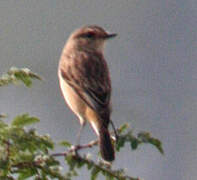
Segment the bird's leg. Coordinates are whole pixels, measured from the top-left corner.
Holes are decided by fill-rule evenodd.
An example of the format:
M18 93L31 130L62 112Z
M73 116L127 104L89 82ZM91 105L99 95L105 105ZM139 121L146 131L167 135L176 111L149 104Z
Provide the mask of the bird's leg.
M78 152L78 150L80 146L80 137L85 125L85 123L84 123L82 124L81 125L79 131L80 132L78 132L76 137L77 137L75 145L71 147L71 148L77 156Z
M86 123L82 123L80 127L79 131L77 135L76 146L80 145L80 140L81 134L84 128L85 124Z
M114 125L113 121L111 119L110 121L111 125L114 132L116 142L118 139L118 134Z
M74 146L73 145L71 149L73 149L73 150L77 155L77 152L80 146L80 137L86 123L86 121L83 117L79 115L78 117L80 122L80 126L81 125L78 133L77 134L76 138L76 142Z

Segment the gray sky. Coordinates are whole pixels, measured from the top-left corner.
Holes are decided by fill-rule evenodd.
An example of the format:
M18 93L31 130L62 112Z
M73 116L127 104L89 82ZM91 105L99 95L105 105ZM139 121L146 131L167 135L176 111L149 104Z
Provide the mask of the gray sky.
M108 42L105 51L105 55L108 62L111 74L113 90L112 102L113 106L112 118L117 126L128 121L137 133L140 130L150 131L156 137L162 140L166 156L161 156L154 147L146 145L134 152L130 152L129 146L121 152L116 155L117 159L113 166L119 168L127 168L128 175L141 177L147 180L164 180L168 179L179 180L189 180L196 179L197 173L197 135L196 131L197 127L197 53L196 49L197 45L197 2L193 0L110 0L106 1L100 0L85 0L81 1L67 0L45 0L39 1L33 0L29 1L25 0L0 0L0 7L0 73L6 72L11 66L27 67L41 75L45 80L41 82L35 81L33 86L30 90L22 86L18 87L12 86L0 88L0 112L9 113L9 120L18 114L27 112L42 119L38 126L39 132L48 133L56 140L67 139L74 143L79 127L76 118L65 105L59 89L57 75L57 68L60 55L65 42L71 32L82 25L89 24L97 24L109 31L120 34L117 38ZM87 126L82 135L82 142L86 142L96 135ZM79 179L86 177L87 172L83 171Z

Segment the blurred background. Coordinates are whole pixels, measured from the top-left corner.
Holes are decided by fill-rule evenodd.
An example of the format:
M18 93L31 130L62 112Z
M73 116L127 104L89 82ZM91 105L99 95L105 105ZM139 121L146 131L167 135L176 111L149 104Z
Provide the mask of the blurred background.
M164 180L168 179L179 180L189 180L196 179L197 173L197 131L197 53L196 49L197 45L197 2L193 0L110 0L106 1L100 0L85 0L81 1L67 0L44 0L40 1L34 0L29 1L25 0L0 0L0 74L6 72L11 66L26 67L43 76L44 82L34 81L32 88L28 89L23 86L10 86L0 88L0 113L8 113L8 121L19 114L28 112L30 115L39 117L41 121L36 127L43 134L48 133L56 141L66 139L72 142L76 142L76 135L79 129L79 124L76 118L66 106L60 92L58 83L57 72L58 61L63 47L69 35L74 29L87 24L97 24L111 32L118 33L119 37L108 42L105 51L105 56L109 65L112 80L113 92L112 98L113 108L112 118L117 127L127 121L136 133L142 130L151 132L153 136L159 138L163 143L165 156L161 155L157 150L150 145L141 146L137 151L131 152L129 145L117 154L114 168L126 168L126 172L133 177L137 176L149 180ZM88 125L83 133L81 142L84 143L96 137ZM84 169L76 179L90 179L87 173Z

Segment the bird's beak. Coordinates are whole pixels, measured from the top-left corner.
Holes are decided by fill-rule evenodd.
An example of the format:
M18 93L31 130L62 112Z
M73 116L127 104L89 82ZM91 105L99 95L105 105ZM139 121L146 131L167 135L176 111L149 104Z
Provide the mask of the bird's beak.
M109 39L113 38L117 36L118 35L114 33L112 34L107 34L105 37L105 39Z

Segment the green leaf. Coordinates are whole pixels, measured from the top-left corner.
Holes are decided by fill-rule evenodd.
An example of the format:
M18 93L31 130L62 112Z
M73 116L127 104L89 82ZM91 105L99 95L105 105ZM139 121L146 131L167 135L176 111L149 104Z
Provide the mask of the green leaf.
M124 136L119 136L116 144L116 150L119 151L121 147L123 147L125 143L126 139Z
M19 69L15 67L12 67L8 73L8 74L13 75L15 76L16 80L20 80L28 87L30 87L32 84L32 79L37 79L41 80L41 78L36 74L32 72L27 68L23 68Z
M2 171L2 169L5 170L8 168L9 164L9 162L8 161L4 159L0 159L0 165Z
M23 114L23 115L16 116L12 122L12 126L23 127L29 125L31 125L40 121L39 119L35 117L31 117L27 114Z
M138 146L139 142L135 137L130 143L131 147L132 150L136 150Z
M36 170L35 169L27 168L22 170L21 171L18 177L18 180L27 180L28 178L33 176L34 174L35 176Z
M94 167L91 172L91 180L96 180L97 177L100 171L97 167Z
M72 155L68 155L65 157L65 161L66 159L68 166L69 164L69 169L72 170L76 167L77 163L75 159L74 159Z
M27 75L23 73L19 72L14 74L16 75L15 76L17 80L21 80L27 87L30 87L32 85L32 81L30 77Z
M106 180L114 180L113 176L109 175L106 175Z
M119 129L118 130L120 134L126 131L129 127L130 126L126 123L122 125L121 125Z
M54 147L54 144L52 140L47 136L42 136L40 142L41 140L42 145L43 145L48 148L51 149L55 148Z
M153 138L149 141L150 143L150 144L154 145L159 151L161 154L164 154L164 151L163 150L161 141L155 138Z
M8 125L1 120L0 121L0 127L1 129L8 126Z
M59 142L59 145L66 147L71 147L73 145L69 142L64 140L64 141Z
M86 165L88 170L89 170L94 166L90 163L87 163Z
M164 154L163 147L162 149L162 144L160 140L151 136L150 133L146 132L140 132L138 135L138 137L142 142L151 144L155 146L159 151L161 154Z
M15 67L11 67L9 71L5 74L3 74L0 78L0 86L7 85L11 83L18 83L16 82L21 81L28 87L30 87L32 83L32 80L35 79L41 80L41 78L39 76L28 69L26 68L22 68L20 69Z

